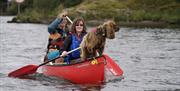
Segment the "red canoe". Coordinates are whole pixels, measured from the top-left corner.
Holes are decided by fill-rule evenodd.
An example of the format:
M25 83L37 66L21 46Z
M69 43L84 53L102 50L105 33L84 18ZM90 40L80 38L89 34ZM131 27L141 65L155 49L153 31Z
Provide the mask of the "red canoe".
M42 70L43 72L43 74L50 76L54 76L56 77L65 79L70 81L74 83L81 84L96 84L103 83L105 79L104 72L105 74L105 66L107 63L105 59L107 58L103 56L102 56L100 57L99 57L92 59L76 63L67 65L66 64L62 65L64 64L47 65L44 65ZM121 69L121 73L120 75L124 74L123 73Z

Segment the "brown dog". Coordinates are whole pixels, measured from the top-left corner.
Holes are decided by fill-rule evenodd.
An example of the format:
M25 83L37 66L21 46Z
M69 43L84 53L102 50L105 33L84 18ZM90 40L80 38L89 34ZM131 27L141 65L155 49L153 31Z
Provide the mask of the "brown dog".
M92 31L86 34L83 39L80 45L81 49L81 58L84 59L91 57L93 57L97 56L97 52L99 55L103 55L101 54L103 53L106 40L106 38L110 39L114 39L115 37L115 32L119 31L119 28L114 21L109 20L109 21L106 22L102 25L98 26L95 30L96 31Z

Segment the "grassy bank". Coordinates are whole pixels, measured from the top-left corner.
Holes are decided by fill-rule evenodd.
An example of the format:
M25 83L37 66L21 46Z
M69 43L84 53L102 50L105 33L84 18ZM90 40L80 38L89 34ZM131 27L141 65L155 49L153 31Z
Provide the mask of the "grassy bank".
M88 24L95 25L96 25L104 21L109 19L113 19L118 22L121 26L134 26L136 27L141 26L150 27L148 26L156 27L160 26L161 27L165 27L175 25L173 26L179 27L180 21L180 2L177 0L125 0L83 0L77 1L79 0L74 0L58 1L53 1L53 0L47 3L42 0L38 1L36 0L35 5L33 3L33 6L29 8L24 9L23 13L19 15L18 15L16 20L18 20L21 22L43 23L48 23L52 21L62 10L66 8L69 12L69 16L73 19L78 16L82 16L86 20ZM37 3L42 3L40 2L44 2L45 3L40 5ZM68 4L74 2L73 4L68 5ZM56 5L53 4L56 3Z

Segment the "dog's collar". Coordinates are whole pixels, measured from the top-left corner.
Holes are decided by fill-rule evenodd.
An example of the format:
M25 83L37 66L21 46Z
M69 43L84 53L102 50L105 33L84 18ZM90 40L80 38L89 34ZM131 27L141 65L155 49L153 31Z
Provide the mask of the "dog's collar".
M102 36L105 37L106 37L106 30L107 29L103 28L103 32Z

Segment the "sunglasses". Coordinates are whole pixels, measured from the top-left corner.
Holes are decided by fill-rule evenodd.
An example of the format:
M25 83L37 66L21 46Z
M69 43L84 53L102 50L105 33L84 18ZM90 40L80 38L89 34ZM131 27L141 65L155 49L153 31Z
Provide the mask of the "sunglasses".
M85 26L82 24L76 24L76 26Z

